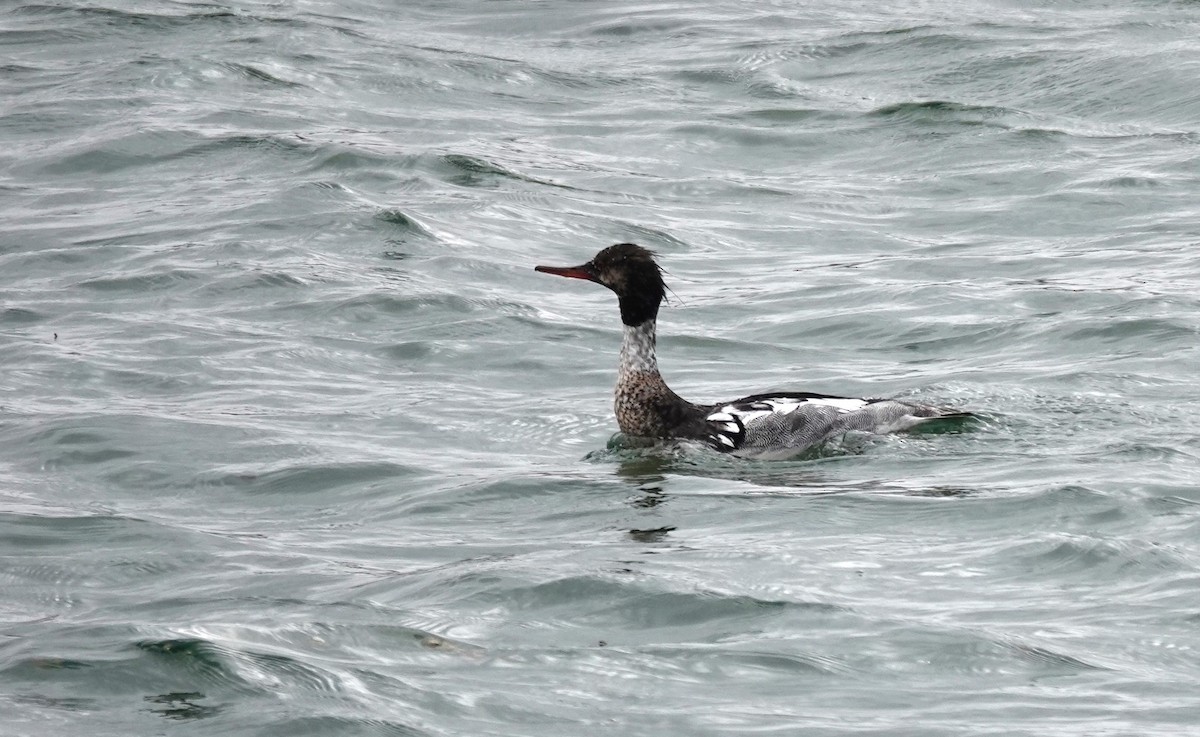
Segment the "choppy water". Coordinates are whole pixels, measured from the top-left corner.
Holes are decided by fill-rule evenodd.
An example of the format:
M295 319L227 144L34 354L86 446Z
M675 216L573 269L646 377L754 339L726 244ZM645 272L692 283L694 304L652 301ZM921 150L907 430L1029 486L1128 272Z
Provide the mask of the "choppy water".
M1200 723L1200 387L1200 94L1200 7L1193 3L959 3L241 2L17 2L0 12L0 733L116 735L1181 735ZM622 239L657 249L676 295L661 317L661 366L677 391L700 402L774 389L920 397L985 413L974 432L846 440L819 459L743 463L696 449L637 450L608 444L619 322L609 293L534 273L534 263L572 264Z

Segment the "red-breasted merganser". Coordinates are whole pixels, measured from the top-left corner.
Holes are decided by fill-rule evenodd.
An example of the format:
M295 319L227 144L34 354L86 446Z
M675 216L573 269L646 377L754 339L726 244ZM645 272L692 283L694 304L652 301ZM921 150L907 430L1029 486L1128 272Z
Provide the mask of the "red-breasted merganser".
M628 436L702 441L718 451L748 456L784 456L797 454L848 431L887 433L908 429L929 420L970 415L900 400L847 398L806 392L761 393L722 403L697 405L683 399L667 386L658 369L656 357L656 317L666 289L661 270L650 251L630 242L607 247L586 263L575 267L536 266L535 271L597 282L616 293L624 328L614 406L620 430Z

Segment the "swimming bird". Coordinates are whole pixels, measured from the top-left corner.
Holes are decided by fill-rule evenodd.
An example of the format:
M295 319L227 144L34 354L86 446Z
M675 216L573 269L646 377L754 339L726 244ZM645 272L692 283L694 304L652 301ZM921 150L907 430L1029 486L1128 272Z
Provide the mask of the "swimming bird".
M667 292L662 272L651 251L632 243L620 243L603 249L588 262L574 267L536 266L538 272L591 281L605 286L616 294L624 330L613 406L620 429L626 436L699 441L720 452L757 457L789 457L850 431L887 433L905 430L934 419L970 416L962 413L900 400L853 398L806 392L763 393L712 404L695 404L680 397L665 382L658 369L656 353L656 324L658 312Z

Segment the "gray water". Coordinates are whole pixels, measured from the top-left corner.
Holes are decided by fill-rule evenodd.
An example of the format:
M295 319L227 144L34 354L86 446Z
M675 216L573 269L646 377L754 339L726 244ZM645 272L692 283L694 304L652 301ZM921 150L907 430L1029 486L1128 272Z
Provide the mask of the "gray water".
M1200 350L1200 5L1184 2L1081 3L387 2L13 2L0 9L0 735L1178 735L1200 730ZM816 456L783 462L738 461L695 446L636 447L616 437L610 402L621 328L610 292L533 272L535 263L574 265L612 242L635 241L658 251L674 294L660 316L660 365L675 390L698 402L782 389L913 398L979 412L978 425L949 433L841 438Z

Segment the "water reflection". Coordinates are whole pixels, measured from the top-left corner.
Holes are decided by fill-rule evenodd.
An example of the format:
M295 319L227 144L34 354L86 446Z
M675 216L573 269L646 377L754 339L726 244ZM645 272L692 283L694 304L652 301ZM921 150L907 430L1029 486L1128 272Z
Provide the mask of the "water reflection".
M149 709L167 719L178 720L187 720L202 719L214 716L221 711L219 707L204 705L196 702L205 698L205 694L198 692L171 692L164 694L145 697L145 700L161 706Z

